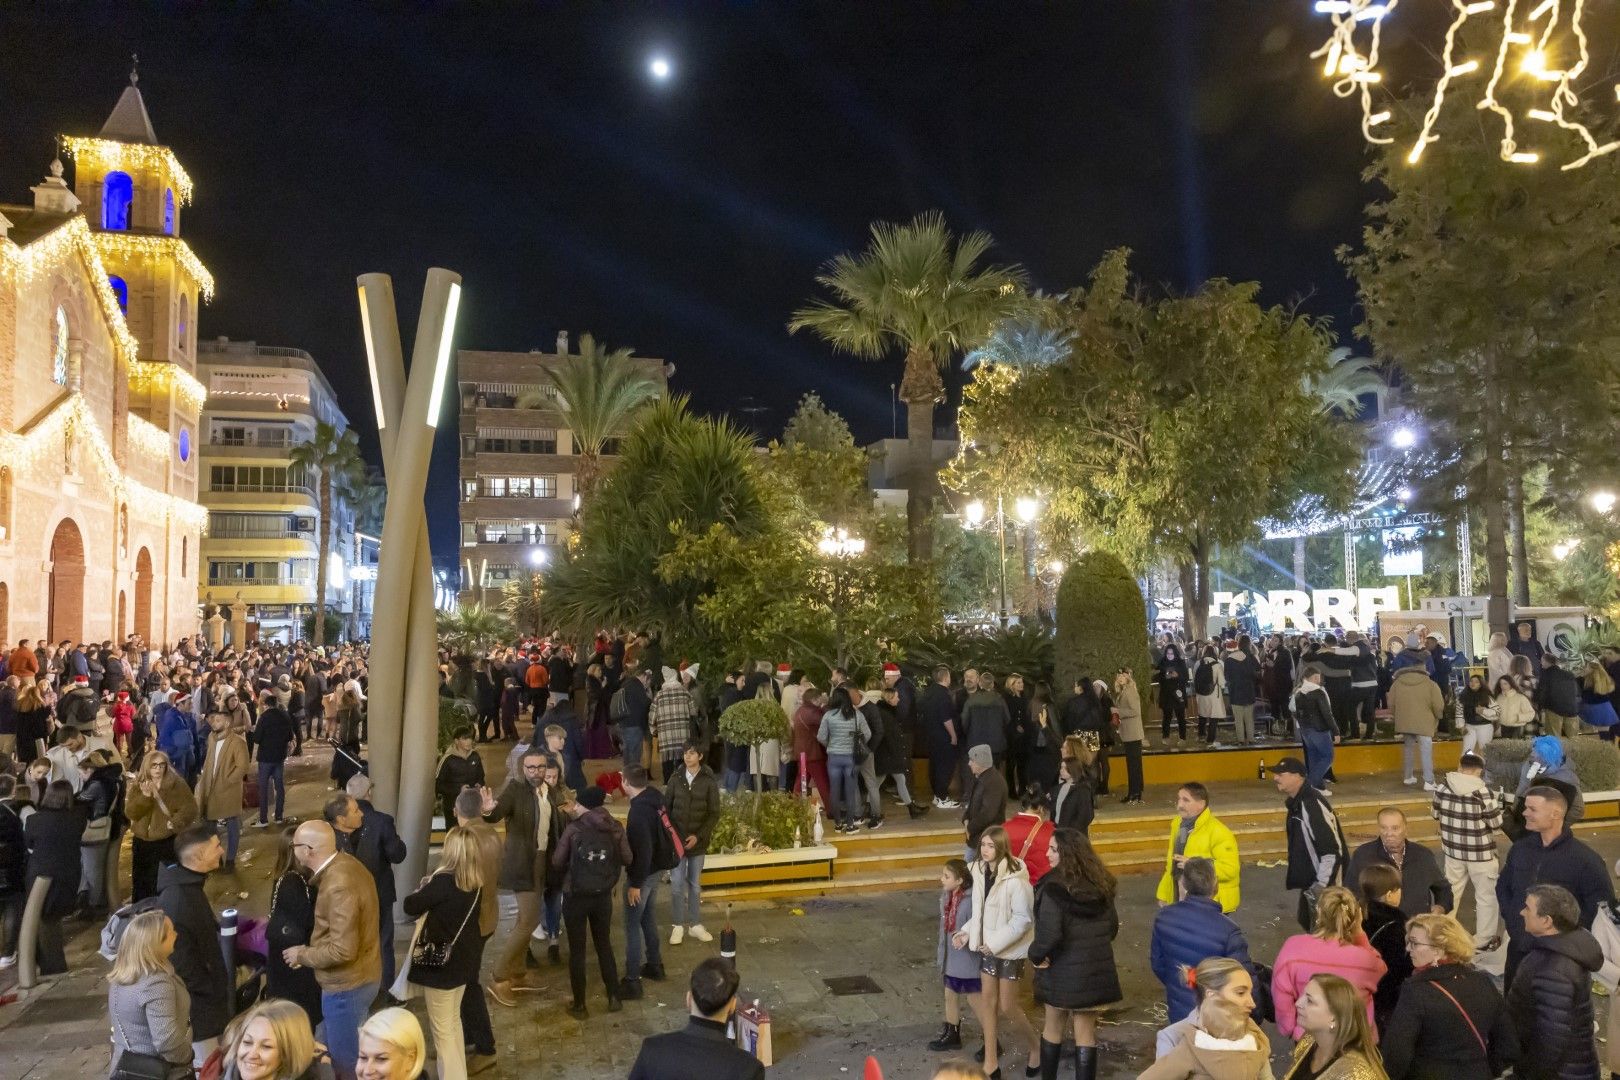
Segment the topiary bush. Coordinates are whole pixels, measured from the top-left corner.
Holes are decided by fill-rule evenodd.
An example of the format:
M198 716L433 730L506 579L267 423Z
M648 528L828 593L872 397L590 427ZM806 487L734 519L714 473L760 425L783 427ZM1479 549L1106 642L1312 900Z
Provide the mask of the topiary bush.
M791 739L791 727L787 717L778 703L771 699L755 698L739 701L727 708L718 719L718 731L728 743L756 748L767 741L783 741ZM754 773L756 791L761 783L761 775Z
M1613 744L1589 737L1561 738L1566 758L1575 773L1582 792L1609 791L1620 787L1620 750ZM1516 787L1524 764L1530 757L1531 739L1493 739L1484 751L1488 782L1511 789Z
M772 850L792 849L796 832L802 845L811 846L814 813L811 802L791 792L772 791L763 793L745 792L722 796L722 813L710 841L710 850L722 854L738 853L759 845Z
M1149 660L1146 608L1135 578L1116 556L1093 550L1076 559L1065 572L1056 596L1055 693L1066 697L1080 676L1110 681L1120 666L1131 667L1140 685L1146 685Z

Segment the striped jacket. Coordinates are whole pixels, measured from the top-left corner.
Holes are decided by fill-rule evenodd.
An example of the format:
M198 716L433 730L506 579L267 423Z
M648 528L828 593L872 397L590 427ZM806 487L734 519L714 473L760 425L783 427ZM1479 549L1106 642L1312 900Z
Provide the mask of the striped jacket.
M1434 793L1431 810L1432 816L1439 822L1442 852L1448 857L1465 862L1495 861L1497 852L1495 835L1503 823L1503 809L1497 795L1478 777L1455 771L1449 773Z
M691 693L677 682L666 682L652 701L649 716L652 732L657 741L660 758L665 761L679 758L685 743L694 736L697 711Z

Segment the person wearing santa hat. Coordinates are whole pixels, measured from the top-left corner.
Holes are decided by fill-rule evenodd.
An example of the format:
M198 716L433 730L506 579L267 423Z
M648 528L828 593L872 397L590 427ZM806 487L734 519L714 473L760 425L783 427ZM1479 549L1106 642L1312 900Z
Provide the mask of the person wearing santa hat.
M59 724L81 728L88 733L94 730L99 709L96 696L89 686L88 674L75 675L71 686L62 696L58 703L56 716Z

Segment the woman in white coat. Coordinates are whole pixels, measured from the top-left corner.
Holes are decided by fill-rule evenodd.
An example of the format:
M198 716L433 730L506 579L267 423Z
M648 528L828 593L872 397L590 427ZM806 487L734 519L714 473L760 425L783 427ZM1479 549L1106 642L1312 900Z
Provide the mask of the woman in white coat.
M1198 716L1198 734L1210 744L1216 744L1219 724L1228 717L1224 693L1226 685L1224 666L1214 646L1206 646L1198 663L1194 669L1192 683L1195 693ZM1200 685L1209 685L1211 692L1197 692ZM1207 667L1208 675L1203 675Z
M979 858L971 866L973 909L968 924L952 938L955 945L972 949L981 955L981 993L974 1002L986 1041L978 1056L990 1080L1000 1080L998 1026L1003 1016L1012 1030L1021 1036L1027 1051L1030 1074L1039 1067L1039 1039L1022 1007L1018 986L1034 934L1033 891L1025 865L1010 855L1007 832L998 825L985 830L979 842Z

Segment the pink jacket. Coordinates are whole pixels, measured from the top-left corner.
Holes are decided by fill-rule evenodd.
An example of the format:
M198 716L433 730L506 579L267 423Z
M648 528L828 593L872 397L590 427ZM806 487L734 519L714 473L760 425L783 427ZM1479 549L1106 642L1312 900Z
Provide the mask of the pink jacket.
M1348 945L1325 941L1311 934L1296 934L1285 941L1275 960L1272 983L1276 1025L1279 1031L1297 1040L1304 1034L1297 1023L1295 1003L1312 977L1323 973L1341 976L1355 987L1366 1003L1369 1025L1373 1024L1373 993L1387 969L1383 960L1370 945L1364 933L1358 930L1356 943Z

